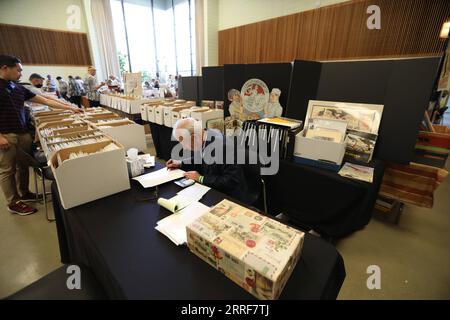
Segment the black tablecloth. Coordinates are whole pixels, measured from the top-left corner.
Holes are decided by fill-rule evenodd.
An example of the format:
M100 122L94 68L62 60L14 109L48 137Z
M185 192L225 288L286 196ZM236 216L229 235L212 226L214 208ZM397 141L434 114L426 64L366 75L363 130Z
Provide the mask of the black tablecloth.
M282 160L277 175L267 177L267 191L269 212L275 215L281 212L289 216L292 220L317 231L324 235L336 238L344 237L364 227L370 221L384 172L385 165L384 161L374 160L369 164L374 168L374 176L373 183L369 183L342 177L338 173L305 165L301 165L291 161Z
M283 213L291 218L292 222L304 227L316 230L324 236L334 238L342 238L364 227L370 221L384 172L385 162L375 159L368 165L375 167L373 184L342 177L335 172L296 163L292 161L280 160L280 167L277 175L265 177L267 188L268 213L272 215ZM171 151L176 142L171 140L172 128L150 122L151 131L158 158L166 160L170 159Z
M90 267L104 288L110 298L145 299L254 299L251 295L189 251L186 246L177 246L155 229L157 221L168 215L168 211L157 205L155 200L141 200L152 195L132 180L132 189L65 211L60 203L56 184L51 185L62 261L66 263L80 263ZM345 277L345 269L342 257L332 245L317 237L307 234L301 257L280 298L281 299L332 299L336 298ZM207 205L213 205L227 197L215 190L211 190L203 197L202 202ZM181 189L173 183L167 183L159 187L159 196L169 198Z

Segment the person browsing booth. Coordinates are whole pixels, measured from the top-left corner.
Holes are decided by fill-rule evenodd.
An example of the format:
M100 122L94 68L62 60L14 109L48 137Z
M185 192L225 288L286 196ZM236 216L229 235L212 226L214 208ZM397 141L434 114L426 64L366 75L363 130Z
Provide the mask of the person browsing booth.
M173 129L173 137L182 145L183 149L196 153L201 153L201 163L195 163L195 156L182 160L177 160L171 159L166 162L166 166L169 170L179 168L185 171L185 177L220 191L239 200L245 199L247 190L247 185L242 166L235 163L226 163L225 154L226 145L222 134L214 133L210 130L204 130L200 128L200 123L192 118L177 120ZM224 150L222 159L209 164L205 163L204 150L212 143L216 143ZM212 140L219 139L219 141Z
M28 215L38 211L24 202L36 201L36 195L29 191L29 171L25 153L30 153L32 145L32 138L29 131L24 102L28 100L58 109L67 109L76 112L80 112L80 109L71 107L54 100L47 99L43 96L37 95L32 92L21 85L17 83L21 77L22 69L21 61L16 57L5 55L0 55L0 185L7 202L8 211L20 215Z

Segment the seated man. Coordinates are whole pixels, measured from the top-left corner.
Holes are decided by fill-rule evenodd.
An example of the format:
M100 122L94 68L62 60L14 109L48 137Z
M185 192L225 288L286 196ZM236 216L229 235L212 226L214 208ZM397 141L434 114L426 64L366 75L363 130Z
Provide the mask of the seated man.
M242 167L234 162L232 163L226 163L225 151L226 147L222 135L218 133L214 133L209 130L203 130L198 122L192 118L186 118L176 122L173 131L173 135L177 141L179 141L184 150L192 151L195 156L182 160L183 161L170 159L166 164L168 169L173 169L180 168L186 171L185 177L220 191L239 200L245 199L247 190L247 186ZM205 149L213 143L221 148L223 152L221 158L213 159L212 164L205 156ZM196 152L199 157L195 157Z

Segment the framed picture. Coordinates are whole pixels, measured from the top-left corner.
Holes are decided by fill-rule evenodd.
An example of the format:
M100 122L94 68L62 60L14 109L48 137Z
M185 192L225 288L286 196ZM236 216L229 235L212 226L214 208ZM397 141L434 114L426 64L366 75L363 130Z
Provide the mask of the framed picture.
M341 102L340 102L309 100L305 126L307 126L309 119L319 119L342 120L346 121L348 125L347 129L377 134L380 126L384 106L375 104L364 104Z

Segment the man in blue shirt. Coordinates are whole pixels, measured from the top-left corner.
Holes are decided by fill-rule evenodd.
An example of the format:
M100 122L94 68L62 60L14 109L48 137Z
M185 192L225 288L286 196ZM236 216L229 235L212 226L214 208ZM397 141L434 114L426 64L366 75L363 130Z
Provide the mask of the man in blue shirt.
M29 132L24 102L28 100L58 109L68 109L80 113L80 109L68 106L57 101L47 99L42 96L36 95L21 85L17 83L21 76L22 68L21 61L16 57L4 55L0 55L0 186L8 204L8 211L21 215L27 215L38 211L25 203L36 199L36 195L29 191L29 166L27 162L26 153L31 153L32 138Z

